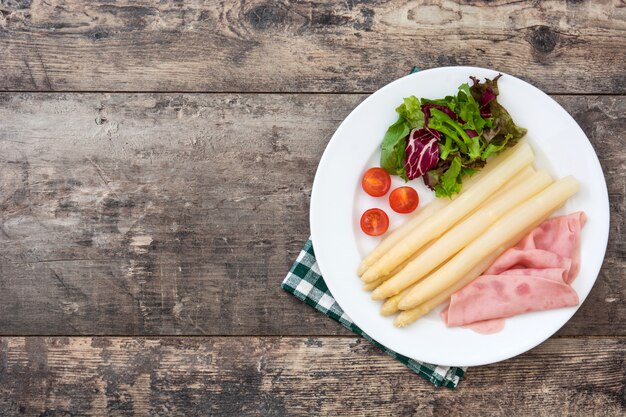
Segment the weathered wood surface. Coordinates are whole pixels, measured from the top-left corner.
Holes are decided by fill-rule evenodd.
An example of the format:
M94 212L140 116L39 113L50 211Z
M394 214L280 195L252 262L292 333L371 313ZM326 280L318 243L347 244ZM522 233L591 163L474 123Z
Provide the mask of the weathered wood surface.
M327 141L342 119L364 98L358 95L288 94L52 94L6 93L0 95L0 334L89 335L207 334L212 335L273 335L350 334L335 323L284 293L278 286L307 237L309 196L316 166ZM626 205L626 153L620 136L626 129L626 98L622 96L556 96L557 100L577 119L591 139L604 167L612 202L611 236L604 266L595 288L576 316L562 330L560 335L626 335L626 234L624 230Z
M425 68L449 65L471 65L489 67L519 75L551 93L626 93L625 61L626 9L621 0L528 2L507 0L464 2L349 0L342 2L318 0L295 2L268 0L239 1L155 2L151 1L1 0L0 8L0 90L41 91L242 91L299 92L307 91L370 92L403 75L414 65Z
M251 416L320 415L424 416L428 415L465 416L471 415L544 416L623 416L626 411L626 339L552 339L530 352L500 364L473 368L457 390L436 389L399 363L383 354L361 338L270 338L266 337L212 338L47 338L0 338L0 415L67 416L98 415L120 416L143 415L193 416L206 415Z

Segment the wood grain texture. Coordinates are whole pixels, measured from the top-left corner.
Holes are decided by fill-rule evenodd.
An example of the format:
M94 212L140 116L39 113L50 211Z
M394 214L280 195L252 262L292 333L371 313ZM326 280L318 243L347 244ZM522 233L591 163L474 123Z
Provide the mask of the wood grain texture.
M278 286L307 237L309 197L315 169L328 139L343 118L364 98L358 95L289 94L285 95L181 94L0 94L0 318L0 335L129 335L146 334L273 335L350 334L343 328L282 291ZM605 170L611 201L611 236L604 266L595 288L576 316L561 331L561 335L626 335L626 234L624 230L626 203L626 154L619 136L626 128L626 97L558 96L557 100L574 115L593 142Z
M626 11L621 0L528 2L509 0L465 2L420 0L416 1L350 0L343 2L316 0L293 2L280 0L164 2L141 1L1 0L0 7L0 90L42 91L171 91L370 92L403 75L414 65L424 68L452 65L471 65L489 67L516 74L551 93L626 93L625 61Z
M245 416L326 415L419 416L441 415L572 416L617 416L626 414L626 339L553 339L528 353L500 364L473 368L457 390L437 389L360 338L260 338L254 337L232 338L40 338L0 338L0 415L74 416L91 415L127 416L135 415L170 416L228 415Z

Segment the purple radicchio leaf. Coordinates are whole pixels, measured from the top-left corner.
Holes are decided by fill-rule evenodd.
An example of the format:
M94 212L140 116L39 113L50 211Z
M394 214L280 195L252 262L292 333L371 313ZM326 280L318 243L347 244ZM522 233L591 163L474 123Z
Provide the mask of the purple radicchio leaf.
M413 129L410 133L407 142L404 163L407 177L410 181L423 175L428 171L437 165L439 158L439 152L438 141L441 134L437 131L429 129Z
M479 136L477 135L479 134L475 131L471 129L464 130L468 135L471 138Z
M445 113L449 116L454 120L459 122L464 123L459 117L453 110L446 106L439 105L435 104L422 104L422 110L424 114L424 124L427 128L430 115L430 109L435 108Z
M496 99L496 94L491 87L487 86L481 96L479 100L480 109L480 113L481 117L486 118L491 117L491 109L489 105L492 101Z

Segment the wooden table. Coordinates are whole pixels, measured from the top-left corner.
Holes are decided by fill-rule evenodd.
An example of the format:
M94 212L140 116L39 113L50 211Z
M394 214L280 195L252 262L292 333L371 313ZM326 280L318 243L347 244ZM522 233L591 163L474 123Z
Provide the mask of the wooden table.
M470 2L434 1L252 1L188 2L40 0L0 0L0 335L0 416L159 415L624 415L626 411L626 156L624 134L626 127L626 8L623 1ZM480 65L515 74L551 94L581 124L598 154L607 179L611 205L611 234L604 266L590 296L572 320L551 339L524 355L495 365L472 368L457 390L437 389L328 318L283 292L278 286L309 233L308 211L312 180L323 149L341 120L370 93L416 66L428 68L446 65Z

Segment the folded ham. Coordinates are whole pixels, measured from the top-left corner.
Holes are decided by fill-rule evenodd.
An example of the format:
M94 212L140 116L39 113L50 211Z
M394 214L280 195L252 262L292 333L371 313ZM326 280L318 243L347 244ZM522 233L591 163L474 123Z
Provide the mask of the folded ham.
M579 301L576 293L569 284L574 280L580 268L580 232L587 218L582 211L568 215L548 219L532 231L514 247L503 253L483 275L452 295L449 307L442 313L442 317L448 326L464 326L473 325L477 329L492 329L496 331L502 328L501 322L493 321L523 313L578 305Z
M580 267L580 232L586 221L585 212L577 212L569 215L556 217L545 221L534 229L515 246L507 251L497 259L484 274L498 274L505 270L517 268L544 268L550 266L542 266L550 262L557 262L546 258L555 255L564 258L568 258L571 262L566 279L566 283L571 283L578 274ZM549 252L553 255L537 252L530 252L533 250L538 250ZM554 267L564 267L565 265L560 264Z
M541 274L544 269L558 268L564 270L567 278L572 265L572 259L563 257L553 252L540 249L522 249L512 248L501 255L483 275L498 275L512 271L516 271L521 268L525 269L530 268L536 273Z

